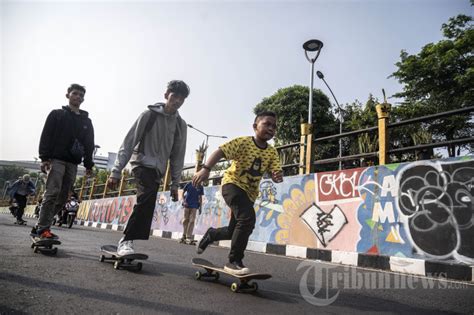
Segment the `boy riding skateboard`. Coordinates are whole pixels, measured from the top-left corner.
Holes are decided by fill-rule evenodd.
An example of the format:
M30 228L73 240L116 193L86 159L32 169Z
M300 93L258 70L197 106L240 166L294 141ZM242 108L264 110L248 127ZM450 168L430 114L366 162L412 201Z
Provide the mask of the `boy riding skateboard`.
M165 174L168 160L170 161L171 185L170 192L173 202L178 200L178 188L185 157L187 130L187 124L181 117L178 110L183 104L190 92L188 85L180 80L174 80L169 82L164 95L165 102L151 105L139 116L126 135L118 152L114 167L108 180L108 186L115 190L121 178L121 172L130 160L133 175L136 181L136 203L124 231L124 235L119 241L117 252L120 256L133 254L135 252L133 240L148 240L150 233L157 195L162 176Z
M222 196L232 212L231 218L228 226L219 228L209 228L197 246L197 253L201 254L211 242L222 240L232 240L229 256L229 262L224 267L225 271L238 275L247 274L251 272L242 262L249 238L254 228L256 220L254 204L259 192L259 183L264 173L271 173L272 180L278 183L284 181L278 153L274 147L267 143L275 134L277 128L276 123L276 113L268 111L257 114L253 124L255 135L236 138L222 145L212 153L207 162L199 172L195 174L192 181L194 186L198 186L204 181L208 179L212 167L222 158L232 160L232 164L225 172L222 184Z

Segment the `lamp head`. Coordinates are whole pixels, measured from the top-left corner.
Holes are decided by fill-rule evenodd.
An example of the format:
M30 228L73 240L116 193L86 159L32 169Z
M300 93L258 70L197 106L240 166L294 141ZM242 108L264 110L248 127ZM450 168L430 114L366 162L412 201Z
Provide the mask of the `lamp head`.
M305 55L308 61L314 65L314 64L320 53L323 46L323 44L320 40L312 39L307 41L303 44L303 48L305 51ZM310 58L308 54L310 52L314 52L314 57Z
M303 45L304 50L312 52L321 50L322 46L323 48L323 43L319 40L315 39L311 39L311 40L306 41Z
M321 71L317 71L316 73L319 79L324 79L324 75Z

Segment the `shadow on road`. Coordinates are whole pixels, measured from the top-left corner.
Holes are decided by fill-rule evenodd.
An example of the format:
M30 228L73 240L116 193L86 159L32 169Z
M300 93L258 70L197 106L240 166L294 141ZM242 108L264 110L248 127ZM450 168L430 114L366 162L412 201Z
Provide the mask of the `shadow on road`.
M158 310L166 311L172 314L218 314L218 313L207 311L201 311L194 309L167 304L142 300L127 296L110 294L110 293L100 291L81 288L42 280L34 279L10 273L0 272L0 280L7 282L11 282L34 288L39 288L57 291L61 293L65 293L106 302L120 303L128 306L132 305L137 307L146 308L156 312Z

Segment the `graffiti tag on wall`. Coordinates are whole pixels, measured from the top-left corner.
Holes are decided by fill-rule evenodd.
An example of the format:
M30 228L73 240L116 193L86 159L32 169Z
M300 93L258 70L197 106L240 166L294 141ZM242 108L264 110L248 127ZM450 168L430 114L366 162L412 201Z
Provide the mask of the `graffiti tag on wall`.
M326 247L329 241L331 241L348 222L346 217L340 208L336 206L327 213L322 210L314 204L305 210L301 216L302 220L307 224L316 235L323 246Z
M437 162L429 161L409 164L398 175L399 185L398 202L399 210L406 223L406 228L414 245L421 253L438 258L447 258L451 256L467 263L474 263L474 161L469 161Z
M352 200L360 198L358 189L359 179L363 169L352 169L349 170L319 173L315 174L317 182L316 202L319 204L328 203L334 203L336 199L340 202L343 200Z

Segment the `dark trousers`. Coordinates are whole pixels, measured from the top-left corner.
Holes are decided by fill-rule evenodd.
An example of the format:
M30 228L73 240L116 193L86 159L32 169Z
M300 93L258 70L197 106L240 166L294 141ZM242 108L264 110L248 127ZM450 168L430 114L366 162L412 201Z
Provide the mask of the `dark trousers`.
M133 169L132 172L135 179L137 192L136 197L136 203L134 206L133 211L129 219L126 227L124 231L125 236L124 240L134 240L138 239L145 240L149 239L150 232L157 196L157 194L161 177L160 176L155 169L140 166Z
M23 216L25 207L26 207L27 201L27 197L16 193L14 195L14 199L15 199L18 205L15 216L16 216L17 220L21 221Z
M51 163L51 168L47 176L46 185L46 189L45 191L37 225L38 234L45 229L49 229L53 220L55 215L60 212L66 201L69 193L73 186L77 172L77 165L72 163L63 161L61 160L53 159Z
M243 259L245 250L247 246L249 238L254 228L256 220L254 206L254 202L251 201L245 191L239 187L233 184L226 184L222 186L222 194L226 203L230 208L232 213L228 227L224 227L213 230L210 231L212 241L227 240L232 240L230 252L228 257L230 262L239 261Z

